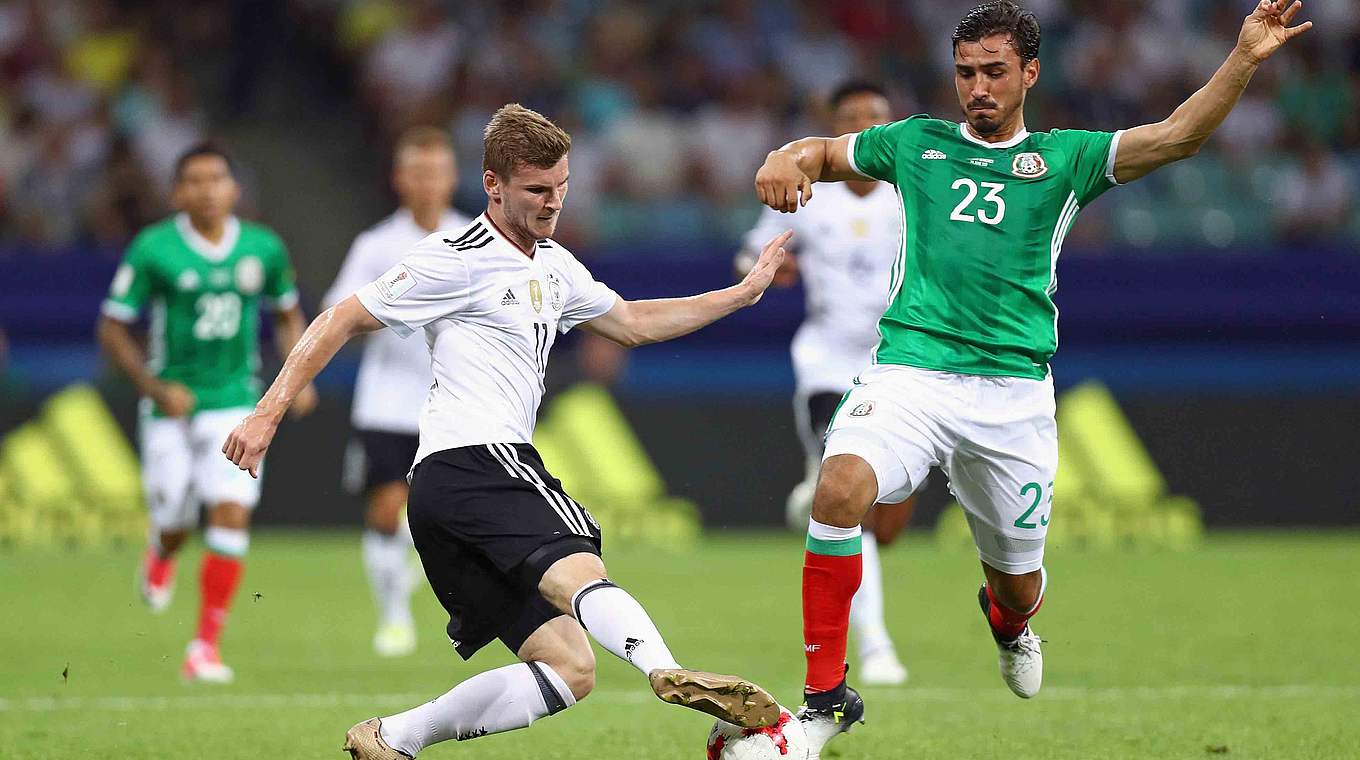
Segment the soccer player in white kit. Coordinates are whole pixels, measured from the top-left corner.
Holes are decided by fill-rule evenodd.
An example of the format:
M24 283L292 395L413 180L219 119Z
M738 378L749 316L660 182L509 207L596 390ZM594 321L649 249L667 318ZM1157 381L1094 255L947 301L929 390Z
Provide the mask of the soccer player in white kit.
M794 406L798 432L806 453L806 476L789 495L786 515L791 528L806 530L823 450L823 441L833 413L861 370L870 365L873 350L879 339L877 325L887 301L891 268L900 248L901 212L896 192L890 184L871 180L827 185L817 205L807 207L801 215L788 216L766 207L745 240L735 264L741 274L749 270L765 240L784 229L794 229L795 238L774 285L791 285L795 277L802 277L806 295L806 317L792 341L791 352L796 384ZM884 622L882 576L874 532L863 535L863 581L852 602L850 624L859 651L858 678L867 685L899 685L908 678ZM884 90L872 82L854 80L838 86L828 101L832 134L847 134L892 121L891 107ZM914 506L914 498L898 504L879 504L864 521L868 528L877 516L900 526Z
M344 747L357 760L396 760L413 757L429 744L517 729L567 708L593 690L595 663L587 632L605 649L644 673L658 697L742 726L773 725L780 713L772 695L747 680L681 668L643 607L629 594L609 581L600 554L601 527L547 470L531 442L549 353L557 335L577 326L627 347L683 336L758 301L781 263L790 231L771 240L746 278L736 285L687 298L627 301L599 282L565 249L551 240L567 189L570 136L539 114L512 103L499 110L485 130L483 187L489 199L486 212L461 230L439 232L420 241L397 266L316 318L255 410L229 436L221 449L235 465L254 473L273 437L283 410L350 338L387 327L404 336L421 329L431 353L434 379L420 417L420 440L407 508L411 532L431 587L449 615L447 634L463 658L498 638L521 662L477 674L436 699L396 715L364 721L348 730Z
M411 654L417 645L409 598L416 578L406 563L413 544L402 513L408 497L407 476L418 448L418 415L432 381L429 351L423 341L402 338L392 331L382 331L367 337L355 387L351 420L357 435L347 455L346 481L351 481L367 500L362 549L363 561L380 618L372 644L377 655L390 657ZM402 207L355 238L335 281L323 299L323 307L332 307L396 265L413 246L435 231L462 228L471 220L449 207L457 182L455 153L448 135L435 127L413 127L400 136L395 144L392 183Z

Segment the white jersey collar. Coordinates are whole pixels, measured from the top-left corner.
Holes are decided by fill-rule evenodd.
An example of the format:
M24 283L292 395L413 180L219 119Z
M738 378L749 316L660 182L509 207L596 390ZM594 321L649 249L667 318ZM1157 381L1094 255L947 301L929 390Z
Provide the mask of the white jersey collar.
M223 237L219 242L214 244L198 232L193 226L187 213L181 212L175 216L175 225L182 238L189 247L204 258L214 262L219 262L225 259L236 246L240 235L240 223L238 218L233 215L228 218L225 224Z
M1001 149L1009 148L1019 144L1029 137L1030 134L1027 129L1022 128L1019 132L1010 139L1004 142L994 143L987 142L977 137L971 133L966 122L959 122L960 132L963 138L968 141L988 148Z
M535 259L538 248L537 241L532 245L530 251L525 252L501 230L491 218L488 211L484 211L480 217L486 224L492 235L500 242L506 245L511 250L522 255L527 259L531 260Z

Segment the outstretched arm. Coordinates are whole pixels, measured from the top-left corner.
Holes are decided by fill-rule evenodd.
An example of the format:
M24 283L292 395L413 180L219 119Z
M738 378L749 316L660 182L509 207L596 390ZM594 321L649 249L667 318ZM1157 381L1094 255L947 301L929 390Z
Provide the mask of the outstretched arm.
M812 183L822 181L849 181L866 179L851 167L848 156L851 135L844 135L835 138L807 137L790 143L768 154L765 162L756 174L755 185L761 203L781 212L795 212L799 206L806 205L813 195Z
M1115 160L1114 175L1120 184L1135 180L1162 166L1194 155L1223 121L1236 104L1260 63L1270 56L1287 41L1311 28L1311 21L1292 27L1288 26L1302 8L1302 0L1260 0L1256 8L1245 20L1236 46L1208 83L1190 97L1164 121L1131 129L1121 136Z
M257 477L259 466L282 417L297 397L312 381L347 341L357 335L382 329L383 325L352 295L317 317L293 347L276 379L253 411L231 433L222 448L223 453L242 470L248 470L253 477Z
M727 288L685 298L626 301L621 299L605 314L581 325L586 330L626 347L631 347L664 341L688 334L758 301L769 286L785 255L784 245L793 233L787 230L769 242L754 265L741 282Z

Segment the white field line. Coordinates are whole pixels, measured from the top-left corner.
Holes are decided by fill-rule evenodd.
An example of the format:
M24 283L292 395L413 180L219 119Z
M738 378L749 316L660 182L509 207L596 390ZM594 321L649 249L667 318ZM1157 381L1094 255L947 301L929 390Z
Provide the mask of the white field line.
M189 709L314 709L344 707L375 709L410 707L438 695L413 693L298 693L294 694L185 694L170 696L100 696L0 698L0 712L51 712L75 710L109 712L162 711ZM1043 689L1036 701L1101 702L1186 700L1199 701L1322 699L1360 699L1360 685L1342 686L1296 684L1269 686L1226 685L1192 685L1153 687L1050 687ZM950 703L975 703L981 700L1013 700L1013 696L1003 689L908 687L900 689L874 689L867 692L875 703L943 702ZM604 689L590 694L589 701L616 704L639 704L656 698L645 690Z

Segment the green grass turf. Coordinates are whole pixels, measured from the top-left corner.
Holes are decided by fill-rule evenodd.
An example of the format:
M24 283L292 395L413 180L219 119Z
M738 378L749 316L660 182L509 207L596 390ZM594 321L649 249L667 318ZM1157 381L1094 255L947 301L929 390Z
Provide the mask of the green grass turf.
M994 650L976 607L977 561L965 552L942 552L923 538L884 551L889 623L912 674L908 687L865 690L869 722L827 748L831 758L1175 758L1360 758L1360 621L1354 603L1360 534L1219 534L1196 553L1051 551L1051 594L1035 626L1047 640L1045 692L1028 702L1012 697L997 677ZM0 758L339 758L343 731L359 718L396 711L437 695L471 673L510 661L494 644L467 664L455 657L442 633L443 619L427 588L417 592L420 650L411 658L382 662L369 655L372 613L355 534L263 533L257 536L223 651L239 678L227 688L180 684L176 668L194 623L196 550L188 552L181 570L180 593L165 616L152 617L133 595L134 549L75 553L16 549L0 556ZM771 688L788 706L798 702L802 671L799 612L800 540L793 535L731 534L711 537L694 553L672 554L636 547L606 546L611 575L646 604L682 663L747 675ZM600 652L599 691L579 706L524 731L430 748L421 758L701 758L709 719L654 699L640 674Z

